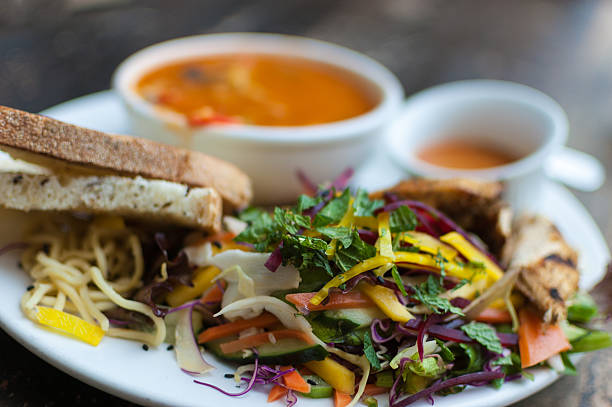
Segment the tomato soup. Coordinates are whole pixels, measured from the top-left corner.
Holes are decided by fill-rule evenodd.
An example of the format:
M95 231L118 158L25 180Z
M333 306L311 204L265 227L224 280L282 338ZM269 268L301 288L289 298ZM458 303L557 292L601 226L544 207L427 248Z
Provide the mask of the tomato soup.
M417 153L417 157L424 161L437 166L458 169L481 169L499 166L511 163L521 158L516 155L492 146L467 140L451 139L441 141L427 145Z
M184 115L189 123L194 126L215 123L239 123L272 126L300 126L327 123L351 118L372 110L380 102L380 95L376 86L364 78L347 70L328 64L302 58L260 54L225 54L207 56L182 61L163 66L144 75L136 84L139 94L153 104Z

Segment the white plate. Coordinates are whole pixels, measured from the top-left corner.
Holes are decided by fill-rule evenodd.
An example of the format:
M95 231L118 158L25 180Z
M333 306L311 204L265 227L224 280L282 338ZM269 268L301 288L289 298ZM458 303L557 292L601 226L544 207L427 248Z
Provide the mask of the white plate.
M145 405L202 407L220 405L237 406L266 405L266 394L259 389L239 398L229 398L215 391L193 383L193 378L181 372L176 365L173 352L167 351L165 346L145 352L139 343L106 337L98 347L92 347L76 340L53 333L34 324L24 317L19 308L19 299L30 281L17 267L18 255L13 253L0 258L0 326L28 349L56 367L89 384L120 397ZM602 278L610 254L602 235L590 216L574 196L561 186L549 184L545 195L547 199L539 205L539 211L555 220L570 242L578 248L581 254L580 267L583 272L581 286L589 288ZM126 133L128 129L124 112L115 96L107 91L87 96L61 104L44 112L59 119L109 132ZM471 388L462 393L446 397L436 397L436 407L501 406L515 402L536 392L554 381L559 376L550 370L537 368L534 381L522 380L506 384L499 391L489 387ZM356 176L356 182L367 187L380 187L393 183L402 176L380 153ZM17 240L27 218L26 214L5 211L0 213L0 245ZM209 355L208 359L218 367L215 373L202 379L232 391L236 390L231 380L223 378L223 374L232 372L232 367L218 362ZM311 400L301 398L299 406L331 406L331 400ZM419 402L415 406L428 406L427 402Z

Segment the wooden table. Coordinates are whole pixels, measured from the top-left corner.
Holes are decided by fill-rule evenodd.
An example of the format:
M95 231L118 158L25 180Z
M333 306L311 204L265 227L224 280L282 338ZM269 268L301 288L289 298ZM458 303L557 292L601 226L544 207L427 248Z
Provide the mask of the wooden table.
M113 68L129 54L147 45L166 39L190 34L231 31L260 31L298 34L336 42L365 53L382 62L399 76L408 94L441 82L470 78L490 78L512 80L536 87L556 98L567 111L571 124L570 145L595 155L606 164L612 156L612 2L590 0L578 2L555 0L503 1L415 0L403 1L339 0L281 1L265 0L256 2L187 0L179 1L72 0L68 1L22 0L2 0L0 6L0 103L36 112L64 100L108 88ZM4 333L0 333L0 404L8 406L127 406L131 404L90 387L50 366L31 354ZM612 406L612 383L606 378L612 363L612 349L586 356L580 364L578 377L564 377L548 388L516 406ZM608 240L612 237L612 223L609 219L612 183L608 182L600 191L577 194L596 219ZM603 299L612 292L603 290Z

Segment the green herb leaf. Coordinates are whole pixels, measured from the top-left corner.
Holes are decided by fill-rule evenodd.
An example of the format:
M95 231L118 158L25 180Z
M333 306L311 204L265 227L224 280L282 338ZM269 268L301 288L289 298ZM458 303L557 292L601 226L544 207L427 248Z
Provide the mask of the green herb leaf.
M416 299L431 310L433 312L439 314L444 314L448 312L454 313L462 316L464 315L461 309L452 305L448 299L437 296L442 292L442 287L437 279L430 275L426 282L414 287L415 292L412 298Z
M598 310L596 305L593 299L588 294L583 292L579 292L571 301L571 303L568 309L567 320L574 322L585 323L589 322L592 318L598 314Z
M453 375L461 375L474 372L481 371L484 363L482 348L479 345L473 344L458 343L460 344L454 345L450 348L453 352L455 356L454 366L452 371Z
M359 189L357 193L353 203L354 213L355 216L373 216L375 210L380 208L384 206L384 201L380 200L369 200L368 194L365 190Z
M446 367L442 366L438 363L438 359L432 357L428 357L420 361L409 362L407 366L413 373L419 376L430 378L436 378L446 371Z
M452 351L446 346L444 342L437 338L435 338L437 344L440 349L439 353L443 360L448 363L454 361L455 357Z
M369 332L366 332L364 336L364 354L370 363L374 370L379 370L381 367L380 362L376 354L372 341L371 337Z
M335 239L341 242L341 243L346 249L350 246L353 240L353 234L351 229L346 227L319 227L315 229L318 231L318 232L331 239Z
M338 223L342 218L348 209L348 205L350 200L350 190L347 188L342 195L333 199L327 204L322 209L316 216L313 223L315 227L325 226L334 223Z
M301 228L310 229L311 226L309 217L304 215L294 214L293 212L276 207L274 210L274 221L278 227L291 234L296 234Z
M337 266L344 272L348 271L351 268L358 263L364 260L376 256L376 248L373 246L368 244L361 239L356 231L353 230L353 239L351 245L347 248L340 248L335 252L334 260Z
M418 222L417 218L413 211L407 206L404 205L391 212L389 221L390 227L392 233L396 233L414 230L417 226Z
M608 332L600 331L589 331L587 334L572 342L571 343L572 347L571 351L572 353L581 352L588 352L612 346L612 340Z
M241 219L249 223L249 226L234 238L235 241L249 243L254 245L256 251L261 252L271 252L277 246L281 239L281 233L270 214L261 210L254 208L249 208L239 215Z
M473 321L468 324L461 326L461 330L468 336L487 348L489 350L495 353L502 353L503 349L500 342L499 338L497 337L495 329L487 324Z
M322 200L323 199L319 196L315 197L311 197L307 195L300 195L298 198L296 207L296 211L299 215L300 214L305 210L309 209L319 204Z
M492 366L511 366L513 365L513 361L511 356L509 353L509 355L501 357L491 363Z
M399 289L403 296L407 296L408 294L405 288L402 280L397 268L395 264L394 263L391 269L392 275L392 276L398 288Z
M572 376L576 376L577 372L575 367L571 361L567 352L564 352L560 354L565 370L564 368L563 374Z

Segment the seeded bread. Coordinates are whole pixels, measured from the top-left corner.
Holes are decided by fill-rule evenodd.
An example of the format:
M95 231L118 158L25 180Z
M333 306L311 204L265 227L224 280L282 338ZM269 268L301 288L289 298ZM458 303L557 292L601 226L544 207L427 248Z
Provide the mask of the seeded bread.
M58 211L77 211L91 213L108 213L145 220L152 223L165 223L206 230L212 232L219 230L221 221L222 205L220 195L212 188L191 188L185 185L161 180L148 180L141 177L125 177L113 175L71 174L65 172L54 172L48 168L12 159L8 155L0 154L0 207L25 211L37 210Z
M0 106L0 149L9 152L13 157L52 168L59 168L79 166L81 171L103 176L107 172L126 177L140 177L169 181L193 187L214 188L222 198L226 212L246 206L252 197L250 179L234 165L205 154L178 148L135 137L109 134L69 124L43 116L29 113L6 107Z

